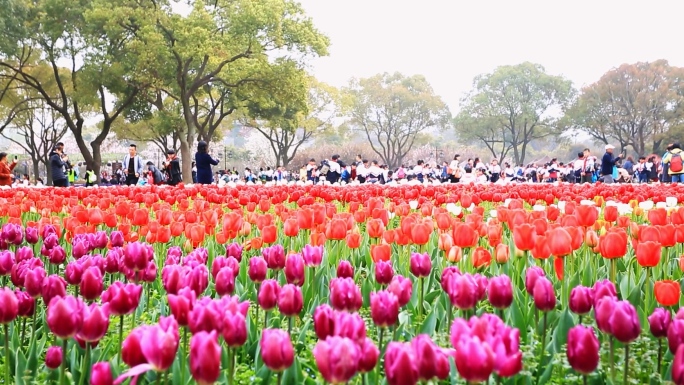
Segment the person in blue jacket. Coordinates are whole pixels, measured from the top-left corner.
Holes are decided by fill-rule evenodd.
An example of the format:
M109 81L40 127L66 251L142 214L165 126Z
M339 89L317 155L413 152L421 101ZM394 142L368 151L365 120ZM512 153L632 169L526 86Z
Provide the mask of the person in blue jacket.
M213 184L213 178L212 165L214 166L218 165L219 161L218 159L214 159L208 152L208 144L204 141L199 141L197 147L197 151L195 155L195 159L197 171L197 184Z

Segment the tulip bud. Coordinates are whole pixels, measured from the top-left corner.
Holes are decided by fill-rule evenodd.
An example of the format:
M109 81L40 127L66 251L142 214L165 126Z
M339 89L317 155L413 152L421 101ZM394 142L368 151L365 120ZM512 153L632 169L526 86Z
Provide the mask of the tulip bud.
M534 288L533 293L533 297L535 305L539 310L544 311L550 311L554 309L556 304L556 299L553 286L551 282L545 277L542 276L537 278Z
M431 271L431 260L429 254L425 253L412 253L410 259L410 267L411 273L415 276L419 278L423 278L429 276Z
M358 371L362 373L366 373L371 371L375 369L380 353L378 348L373 342L370 338L365 338L360 345L361 351L361 356L358 365Z
M593 289L583 286L575 286L571 291L569 301L569 306L570 310L576 314L581 315L589 313L591 311L593 303Z
M501 309L507 308L512 304L513 298L513 292L511 280L507 275L499 275L501 276L494 277L489 280L487 292L488 294L488 299L494 308Z
M300 287L292 284L285 284L280 290L278 297L278 308L281 314L290 317L298 316L303 307L303 296Z
M235 275L233 269L227 266L225 266L219 270L216 276L215 281L215 287L216 293L220 296L224 296L232 294L235 288Z
M418 364L413 347L408 343L394 342L390 342L387 347L384 360L385 374L389 385L406 384L414 384L418 383L419 377Z
M394 325L398 322L399 306L398 298L392 293L388 291L380 291L376 293L371 293L371 317L375 325L382 327L386 327Z
M66 296L64 297L54 297L49 303L47 311L47 323L50 330L59 338L64 339L68 339L72 337L81 329L83 322L83 303L78 299L72 296Z
M402 307L406 305L410 301L412 293L412 284L411 280L404 277L400 275L395 275L390 283L387 288L387 290L397 296L399 302L399 306Z
M100 297L102 293L104 284L102 274L99 268L95 266L87 268L80 283L80 292L83 297L87 300L94 300Z
M90 379L90 385L113 385L113 380L111 370L109 362L99 362L94 364L91 370Z
M294 350L289 336L285 331L278 329L264 329L262 332L262 337L260 341L261 356L264 363L269 369L275 372L280 372L290 367L294 361Z
M264 310L268 311L277 306L280 287L277 281L271 279L263 281L259 290L258 299L259 306L261 306Z
M594 285L593 289L594 301L594 307L598 304L599 300L605 297L609 297L615 299L617 298L617 292L614 284L608 279L597 281Z
M313 314L314 328L315 332L319 339L323 340L334 333L335 323L334 311L329 305L324 304L317 307Z
M216 331L209 333L202 331L192 336L190 344L190 371L193 378L199 385L207 385L214 384L218 379L220 375L221 355L221 348L218 342Z
M361 308L363 300L360 289L355 283L352 278L335 278L330 283L330 301L333 308L337 310L354 312Z
M249 261L249 265L248 274L251 280L255 283L259 283L263 282L266 278L267 274L267 269L268 267L266 261L261 257L252 257Z
M589 374L597 368L599 363L599 354L600 344L592 328L581 325L577 325L569 330L567 340L567 356L570 366L576 371L585 375Z
M314 347L313 352L319 372L326 381L333 384L344 383L348 382L356 373L358 368L358 363L361 356L361 352L357 344L353 341L347 338L333 336L324 340L320 340Z
M299 254L292 254L287 256L285 267L285 274L287 282L299 286L303 286L305 278L305 274L304 267L305 269L304 261L303 257Z
M307 243L302 250L302 255L304 259L306 265L310 267L315 267L319 266L322 262L324 250L324 246L313 246Z
M341 260L337 268L337 278L349 278L353 279L354 277L354 269L352 265L347 261L345 260Z
M649 327L652 335L657 338L662 338L667 336L667 333L671 323L671 316L670 312L663 308L656 308L650 316L648 317Z
M627 301L617 301L614 308L609 321L612 334L617 340L623 343L628 343L636 339L639 335L641 331L641 327L636 310L633 305Z
M507 245L502 243L502 244L497 245L495 251L495 258L497 263L502 264L507 263L510 257L510 249Z
M223 321L223 337L229 347L236 348L244 345L247 340L247 332L245 316L240 312L226 312Z
M531 297L533 294L536 282L539 277L544 277L545 275L544 270L537 266L533 266L526 269L525 282L525 286L526 290Z
M457 263L461 260L463 255L463 251L461 247L457 246L452 246L449 250L447 256L447 260L452 263Z
M394 272L391 263L392 262L379 260L375 264L375 279L378 284L383 285L388 285L391 281L394 275Z
M47 350L45 360L45 364L48 368L53 370L59 368L62 363L63 355L61 346L50 346Z

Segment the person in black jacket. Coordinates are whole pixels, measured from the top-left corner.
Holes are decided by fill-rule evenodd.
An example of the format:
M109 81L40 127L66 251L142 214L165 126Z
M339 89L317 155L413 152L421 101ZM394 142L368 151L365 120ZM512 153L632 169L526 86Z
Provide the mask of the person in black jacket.
M613 154L613 150L616 148L610 144L605 146L606 151L602 158L601 171L603 182L609 184L614 183L613 176L613 170L617 162L622 156L621 154L616 157Z
M68 158L63 152L64 144L60 142L55 146L53 150L49 155L50 170L54 187L68 187L67 177L65 173L65 168Z
M174 186L182 182L182 177L179 158L178 159L174 150L167 150L167 160L164 164L163 167L168 177L167 184Z

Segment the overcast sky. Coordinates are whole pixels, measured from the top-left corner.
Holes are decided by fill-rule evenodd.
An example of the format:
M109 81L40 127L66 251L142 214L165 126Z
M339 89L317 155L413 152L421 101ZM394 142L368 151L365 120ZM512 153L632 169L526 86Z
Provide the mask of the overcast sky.
M684 9L684 0L626 1L601 0L547 1L521 0L516 1L438 0L299 0L320 30L331 38L332 46L328 57L315 59L312 65L314 75L322 81L341 87L352 77L367 77L378 73L399 71L407 75L423 74L455 113L462 95L469 90L476 75L491 71L498 66L530 61L542 64L549 73L565 75L578 87L592 83L608 70L621 64L665 58L673 65L684 66L684 30L681 19Z

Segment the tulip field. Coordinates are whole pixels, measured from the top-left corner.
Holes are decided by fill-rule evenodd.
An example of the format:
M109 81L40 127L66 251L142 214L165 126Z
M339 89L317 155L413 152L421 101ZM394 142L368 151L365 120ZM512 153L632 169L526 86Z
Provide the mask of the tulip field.
M176 384L407 384L684 384L684 312L680 286L684 269L684 185L453 185L429 186L259 186L255 185L38 189L0 189L0 352L0 384Z

